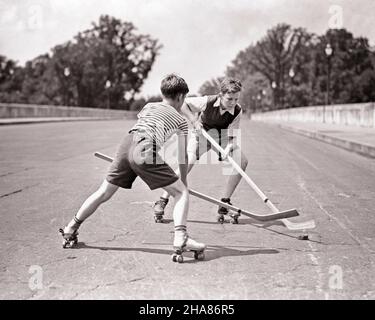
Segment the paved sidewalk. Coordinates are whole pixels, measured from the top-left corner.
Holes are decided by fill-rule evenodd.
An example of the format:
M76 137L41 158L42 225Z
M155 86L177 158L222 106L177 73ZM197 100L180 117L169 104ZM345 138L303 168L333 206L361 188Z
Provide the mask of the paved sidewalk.
M347 126L330 124L318 123L286 122L281 123L277 123L281 128L325 142L369 157L375 157L375 128L369 128L353 126Z

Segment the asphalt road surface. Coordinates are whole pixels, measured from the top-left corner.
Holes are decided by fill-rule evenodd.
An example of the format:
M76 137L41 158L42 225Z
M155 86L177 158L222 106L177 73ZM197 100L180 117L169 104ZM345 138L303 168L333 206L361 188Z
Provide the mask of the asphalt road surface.
M304 232L287 230L280 222L261 224L242 215L239 225L216 223L216 206L191 196L188 230L192 237L208 245L205 261L195 261L191 253L185 254L185 262L181 264L171 262L173 234L172 205L167 206L166 223L157 225L153 220L152 204L161 195L158 190L151 191L141 180L137 180L132 190L121 190L84 223L80 230L78 249L62 249L59 231L73 216L84 200L99 186L105 175L108 163L93 156L95 150L113 156L117 145L134 121L95 121L89 122L57 123L6 126L0 127L0 244L0 299L375 299L375 266L374 262L375 242L375 161L327 144L285 131L275 126L248 121L242 123L242 147L249 160L248 174L280 210L297 208L301 216L290 219L294 221L316 220L317 228L305 232L310 237L307 241L297 239ZM222 197L229 165L217 163L215 155L209 154L193 170L189 178L189 187L217 198ZM243 180L232 199L233 203L251 211L265 214L270 211ZM203 164L209 157L215 164Z

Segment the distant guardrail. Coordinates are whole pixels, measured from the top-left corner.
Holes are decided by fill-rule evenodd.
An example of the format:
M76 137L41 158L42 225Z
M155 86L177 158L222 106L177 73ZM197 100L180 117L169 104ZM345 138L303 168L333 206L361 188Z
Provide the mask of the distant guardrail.
M296 108L278 110L262 113L256 113L251 115L251 119L263 121L284 122L315 122L332 124L356 126L375 128L375 103L346 104L341 105L319 106L315 106Z
M62 117L88 117L103 118L118 119L123 118L136 119L137 111L118 110L95 108L88 108L65 106L36 105L25 104L0 103L0 118L35 118Z

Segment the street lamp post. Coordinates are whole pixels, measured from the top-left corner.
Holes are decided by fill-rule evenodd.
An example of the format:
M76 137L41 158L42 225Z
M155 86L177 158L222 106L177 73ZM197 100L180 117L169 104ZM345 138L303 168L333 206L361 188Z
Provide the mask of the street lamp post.
M293 79L295 75L294 69L292 67L289 72L289 75L291 79Z
M70 71L69 67L65 67L64 70L64 75L66 79L64 87L64 99L63 103L64 105L68 105L69 103L69 99L68 94L69 96L68 87L68 78L70 75Z
M276 91L277 85L275 81L272 81L271 88L272 86L273 94L273 106L274 104L273 108L276 109L277 109L276 106Z
M258 102L258 107L261 111L262 109L262 98L261 93L259 93L256 98L257 98Z
M333 53L333 49L330 44L331 43L327 43L325 50L325 52L327 59L327 82L326 95L326 99L325 104L323 110L323 123L325 123L326 117L325 118L326 110L326 106L330 105L330 76L331 70L331 57Z
M107 80L105 84L105 88L107 92L107 109L110 109L110 103L109 88L111 87L111 83L110 80Z
M289 76L291 79L291 85L290 100L293 101L292 96L293 98L293 87L294 83L293 80L295 76L295 72L293 68L293 66L289 71ZM291 102L289 107L293 107L292 106Z
M264 102L267 100L266 99L266 97L267 93L265 89L264 89L262 91L261 89L261 94L263 101L262 99L263 103L263 107L262 105L263 110L265 108L265 104L268 104Z

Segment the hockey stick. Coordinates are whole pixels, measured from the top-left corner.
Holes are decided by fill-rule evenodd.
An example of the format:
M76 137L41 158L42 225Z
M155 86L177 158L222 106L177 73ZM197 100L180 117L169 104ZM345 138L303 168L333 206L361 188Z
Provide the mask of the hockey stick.
M299 216L298 212L294 209L281 212L276 212L271 214L263 215L256 214L239 208L220 201L207 195L201 193L191 189L189 189L189 193L196 197L200 198L209 202L225 207L230 210L234 211L242 215L244 215L256 220L263 221L267 221L280 219L285 218Z
M278 211L271 214L265 215L261 215L250 212L228 204L204 194L191 189L189 189L189 193L194 196L219 205L225 207L230 210L234 211L238 213L259 221L268 221L280 219L290 217L299 216L298 212L294 209L281 212ZM113 158L98 152L93 153L97 157L107 161L112 162Z
M227 155L226 159L230 162L233 167L244 179L250 186L258 195L267 206L275 213L279 211L262 191L258 187L242 169L234 160L233 158ZM296 223L298 222L292 222L286 219L280 219L286 227L291 230L297 230L310 229L315 228L315 221L311 220L304 222ZM202 128L201 131L204 137L209 141L211 145L213 145L216 150L225 155L225 152L217 142Z

